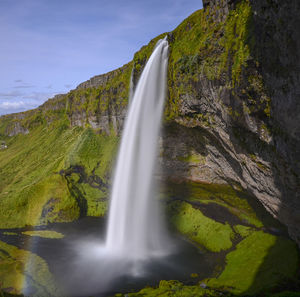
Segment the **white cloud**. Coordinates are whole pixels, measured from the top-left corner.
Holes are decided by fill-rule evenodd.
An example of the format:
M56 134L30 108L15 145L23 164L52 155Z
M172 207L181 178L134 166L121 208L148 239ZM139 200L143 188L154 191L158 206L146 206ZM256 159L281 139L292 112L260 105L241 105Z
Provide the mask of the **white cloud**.
M32 0L20 1L0 0L0 34L4 41L1 45L0 65L3 70L0 74L0 114L9 108L31 108L40 104L55 94L53 90L66 90L86 80L95 75L101 74L121 66L131 60L135 51L159 34L171 30L192 12L201 7L201 0L154 0L150 1L130 0L126 1L116 0L89 0L83 1L77 0L71 1L47 0ZM9 107L5 102L12 103ZM35 100L34 104L29 102Z
M32 92L34 93L26 94L18 99L1 99L0 97L0 115L2 115L12 113L20 112L38 107L42 104L48 99L59 93L60 92Z
M6 101L0 102L0 115L19 112L34 108L38 106L40 104L37 102L28 102L21 100L16 100L14 101Z
M2 109L6 110L13 109L18 109L22 107L26 107L28 105L23 101L15 101L11 102L9 101L5 101L1 103L0 104L0 110Z

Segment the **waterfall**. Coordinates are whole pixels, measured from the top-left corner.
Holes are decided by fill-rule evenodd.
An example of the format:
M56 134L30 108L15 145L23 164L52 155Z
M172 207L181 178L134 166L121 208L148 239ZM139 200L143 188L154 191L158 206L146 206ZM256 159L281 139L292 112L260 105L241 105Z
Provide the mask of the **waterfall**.
M165 232L159 211L158 203L153 192L153 175L156 163L158 140L165 97L168 56L168 43L166 38L159 40L142 73L134 92L125 123L118 155L113 184L108 220L106 239L106 248L109 253L122 257L131 258L137 260L146 259L153 255L164 253Z
M129 94L128 104L130 104L132 101L134 93L134 84L133 79L134 75L134 71L132 70L130 78L130 81Z

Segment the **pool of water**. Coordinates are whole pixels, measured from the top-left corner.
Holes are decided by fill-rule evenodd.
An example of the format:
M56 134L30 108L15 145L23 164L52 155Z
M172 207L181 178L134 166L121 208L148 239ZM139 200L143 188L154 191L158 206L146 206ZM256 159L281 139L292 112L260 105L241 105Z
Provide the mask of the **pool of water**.
M10 229L9 232L15 232L17 235L4 235L2 230L0 240L23 249L27 249L43 258L48 264L50 270L54 277L57 284L62 290L66 296L110 296L115 293L136 291L147 286L157 286L160 280L179 280L189 284L193 284L201 279L211 276L215 268L224 262L224 255L202 251L178 235L173 234L171 253L162 257L154 257L150 259L132 262L128 261L127 257L115 258L108 256L103 249L105 223L104 219L87 217L71 223L60 223L37 227L30 230L50 230L62 233L64 238L56 239L28 236L20 233L30 228L16 229ZM30 296L30 285L25 293ZM198 274L194 279L191 274Z

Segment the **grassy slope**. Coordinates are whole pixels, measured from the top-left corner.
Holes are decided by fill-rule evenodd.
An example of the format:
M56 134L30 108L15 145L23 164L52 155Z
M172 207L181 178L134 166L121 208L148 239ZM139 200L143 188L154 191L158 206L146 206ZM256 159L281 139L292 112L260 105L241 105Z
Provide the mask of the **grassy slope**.
M166 34L162 34L154 39L134 55L134 60L110 82L104 87L74 90L62 99L47 102L44 109L29 113L19 122L31 132L27 135L21 135L10 138L3 135L12 120L6 117L0 119L0 135L7 143L9 148L0 152L0 227L12 227L56 221L70 221L82 215L104 215L106 208L107 187L94 188L87 180L96 175L106 184L116 150L118 139L113 133L109 136L97 134L86 125L86 128L69 128L69 118L76 112L92 115L101 115L112 110L117 111L126 106L130 74L134 63L136 78L149 57L157 40ZM237 294L254 294L260 290L266 290L294 277L298 262L297 247L289 239L264 232L263 227L270 224L261 220L259 211L254 210L248 202L228 186L202 185L190 187L189 196L183 201L170 201L168 209L173 226L194 242L213 252L226 251L226 267L217 275L205 282L214 288L223 288ZM249 33L251 10L248 1L244 1L230 15L225 23L214 23L203 10L196 11L173 31L170 37L170 51L168 81L169 89L169 97L165 111L165 120L173 120L179 115L178 100L194 91L193 85L198 82L201 73L211 80L222 79L224 74L228 72L229 88L234 88L239 82L242 71L249 58ZM147 288L131 296L215 296L217 292L201 289L198 284L187 286L176 281L161 281L159 288ZM207 216L199 209L193 206L194 201L206 204L217 204L224 207L246 224L220 223ZM251 77L245 94L252 100L251 94L261 85L260 77ZM269 101L260 95L262 101L248 112L255 112L261 107L266 117L269 117ZM208 115L194 114L195 120L201 121L204 126L213 124L213 120ZM62 107L57 111L53 110L59 101ZM75 169L79 166L84 169L84 174ZM46 215L40 218L44 208ZM189 158L186 162L194 162ZM236 237L241 240L236 243ZM235 116L233 110L231 116Z
M73 173L67 178L63 172L75 164L83 166L87 177L94 173L106 182L111 168L111 163L117 147L117 139L114 135L109 137L100 134L96 134L93 130L76 127L72 129L66 129L59 123L55 126L49 127L45 125L36 128L26 135L20 135L10 138L7 143L9 148L0 152L0 162L1 166L0 177L0 213L1 219L0 228L19 227L26 225L34 225L48 222L69 221L79 217L80 211L78 197L72 196L72 182L77 181L78 192L86 201L88 215L99 215L105 213L106 201L98 201L107 196L106 188L97 189L84 182L79 182L79 173ZM44 208L44 217L41 216Z
M160 34L134 55L134 60L116 71L116 75L104 85L96 88L76 89L61 97L47 101L40 109L22 113L18 120L9 116L0 118L0 138L7 142L8 149L0 151L0 214L2 227L11 227L50 221L69 221L81 215L103 215L106 209L105 202L106 191L89 185L88 180L82 181L82 175L69 170L64 177L55 173L80 165L87 176L96 175L105 181L110 170L111 161L116 149L117 140L112 132L111 137L95 136L93 131L79 128L69 128L72 115L76 114L100 117L111 113L118 114L127 104L131 70L134 65L134 73L137 78L157 41L166 34ZM228 51L235 56L232 78L235 82L238 78L237 73L240 73L248 58L248 49L246 45L248 24L251 13L248 1L244 1L238 9L238 13L233 12L225 24L213 22L208 16L208 12L198 10L185 20L169 35L170 43L169 71L168 76L169 95L165 111L165 120L172 120L178 116L178 100L193 91L193 84L197 83L200 72L212 79L218 79L226 71ZM15 123L19 123L23 127L29 129L30 134L9 138L3 135L11 130ZM214 121L207 115L198 114L194 116L206 125ZM45 221L41 216L43 205L45 213L54 208ZM239 30L234 38L232 31L236 26ZM84 126L89 127L88 118Z

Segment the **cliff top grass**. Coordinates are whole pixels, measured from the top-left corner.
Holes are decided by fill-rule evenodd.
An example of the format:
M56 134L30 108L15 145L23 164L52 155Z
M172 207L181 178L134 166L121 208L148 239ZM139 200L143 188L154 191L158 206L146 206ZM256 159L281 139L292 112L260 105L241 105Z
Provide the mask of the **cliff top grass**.
M84 124L89 125L88 117L112 114L118 114L127 106L131 73L134 69L134 76L136 80L146 62L150 56L157 41L168 34L170 48L168 81L169 91L169 99L166 105L165 118L170 121L178 116L178 101L189 89L189 84L198 80L200 75L204 75L211 80L219 79L225 73L230 72L230 77L228 81L232 81L232 88L238 83L250 57L250 47L254 45L254 40L250 38L252 13L251 7L248 0L239 2L235 10L230 12L225 22L218 22L213 19L209 10L198 10L188 17L176 28L172 32L160 34L136 52L132 61L118 69L101 76L107 76L106 83L93 87L88 87L88 82L85 87L80 87L71 91L67 94L57 96L49 100L37 109L13 115L4 116L0 118L0 136L10 133L13 129L15 123L20 123L22 127L30 129L36 126L61 120L64 116L67 126L71 123L73 114L80 114L85 120ZM186 85L185 90L181 89L184 83Z

